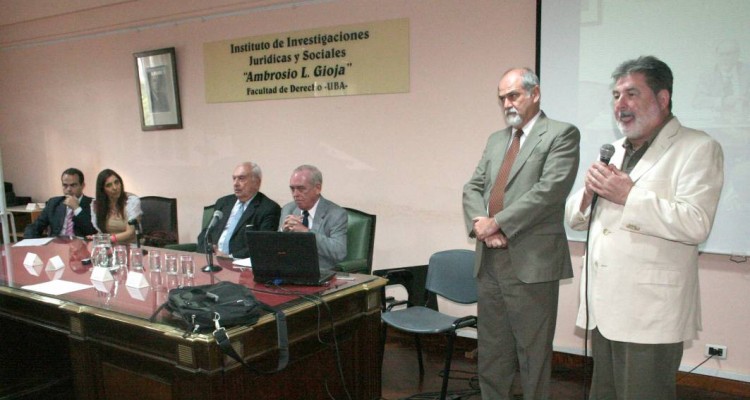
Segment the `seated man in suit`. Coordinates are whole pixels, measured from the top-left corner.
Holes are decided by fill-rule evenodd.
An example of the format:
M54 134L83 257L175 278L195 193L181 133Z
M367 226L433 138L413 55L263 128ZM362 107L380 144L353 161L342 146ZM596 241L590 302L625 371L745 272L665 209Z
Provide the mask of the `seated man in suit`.
M37 238L47 236L71 236L84 237L97 233L92 224L90 211L92 198L82 194L85 187L83 172L75 168L69 168L62 173L61 180L64 195L50 198L41 214L33 223L28 225L24 231L24 238Z
M347 236L348 216L346 210L321 196L322 182L322 173L318 168L310 165L302 165L295 169L290 179L290 188L294 201L285 205L281 211L280 230L291 232L304 232L311 231L315 233L318 248L319 264L321 271L334 269L335 265L347 256Z
M278 227L280 208L278 204L259 191L262 178L261 168L257 164L250 162L244 162L235 168L232 175L234 193L220 198L215 203L214 210L223 212L222 218L217 221L208 233L206 228L198 235L198 252L205 252L207 248L207 233L217 255L226 257L243 258L249 257L249 253L245 233L246 227L256 230L275 231Z

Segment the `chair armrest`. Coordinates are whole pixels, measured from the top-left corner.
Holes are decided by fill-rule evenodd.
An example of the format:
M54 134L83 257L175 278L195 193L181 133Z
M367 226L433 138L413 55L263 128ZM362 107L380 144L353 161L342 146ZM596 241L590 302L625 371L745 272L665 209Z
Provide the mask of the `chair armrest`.
M358 259L343 261L336 265L336 270L351 273L362 273L367 274L368 272L367 263L367 259L361 258L363 259Z
M477 325L478 319L476 316L474 316L468 315L470 316L466 316L456 319L453 323L453 328L452 328L455 332L455 330L467 327L474 327Z
M387 312L391 312L394 307L402 305L406 305L408 307L407 308L412 306L412 304L407 300L402 300L400 301L393 301L386 303L388 304L385 310Z
M181 244L168 244L164 246L165 249L181 251L194 252L198 251L197 250L197 243L183 243Z

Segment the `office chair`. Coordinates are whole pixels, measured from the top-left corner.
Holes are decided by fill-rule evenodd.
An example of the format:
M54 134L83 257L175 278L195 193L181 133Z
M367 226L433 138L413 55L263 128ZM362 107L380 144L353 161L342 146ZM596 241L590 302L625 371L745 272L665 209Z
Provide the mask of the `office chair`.
M410 306L404 309L398 310L392 309L400 303L390 304L382 316L383 325L382 344L384 349L387 327L389 326L402 331L414 334L418 357L420 378L424 375L421 345L418 335L427 334L444 334L447 338L447 342L440 399L444 400L446 396L453 351L454 341L457 335L456 331L466 327L477 327L477 316L453 317L425 306ZM477 285L473 274L475 251L457 249L438 252L432 255L429 261L425 289L430 294L438 295L457 303L468 304L477 302Z
M165 248L172 250L184 251L193 252L197 252L197 242L190 242L192 243L172 244L166 245ZM201 231L207 228L213 216L214 210L214 205L210 205L204 207L202 218Z
M376 215L370 214L351 208L345 208L348 214L347 237L347 255L345 259L336 265L336 269L345 272L371 274L372 268L376 220Z
M177 203L177 199L157 196L145 196L140 198L143 215L141 218L141 228L145 245L149 246L162 247L168 244L174 244L179 243L178 236Z

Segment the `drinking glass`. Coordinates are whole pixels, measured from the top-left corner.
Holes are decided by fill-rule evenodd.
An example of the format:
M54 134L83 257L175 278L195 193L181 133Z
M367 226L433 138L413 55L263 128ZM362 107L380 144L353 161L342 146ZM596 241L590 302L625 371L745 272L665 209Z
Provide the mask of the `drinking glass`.
M178 271L177 256L174 254L165 254L164 257L165 261L165 265L166 271L168 275L177 275Z
M113 264L112 269L119 272L126 272L128 267L127 258L128 256L126 247L123 245L118 245L114 247L112 260Z
M111 268L111 248L110 235L101 233L94 235L93 241L92 260L95 267Z
M175 274L168 274L166 280L166 285L168 290L180 287L180 280L179 275Z
M130 248L130 270L136 272L143 272L143 251L139 248Z
M181 274L185 277L189 279L194 277L195 267L193 257L192 255L180 255L179 258Z
M149 267L150 271L159 272L161 271L161 256L160 251L156 250L150 250L148 255Z

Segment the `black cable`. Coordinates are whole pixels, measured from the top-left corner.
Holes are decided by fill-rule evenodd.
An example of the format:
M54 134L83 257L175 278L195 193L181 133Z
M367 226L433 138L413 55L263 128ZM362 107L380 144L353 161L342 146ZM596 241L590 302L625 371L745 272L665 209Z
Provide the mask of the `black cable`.
M692 373L698 368L714 357L716 355L711 355L708 357L702 362L683 375L683 376L676 380L676 383L680 382L681 380L687 376Z
M590 258L589 249L589 241L592 223L596 206L596 202L592 200L587 229L584 254L584 280L585 284L584 291L584 304L586 315L585 319L584 338L583 378L583 400L587 400L588 396L588 353L589 319L589 287L590 283L589 278L589 262Z
M254 289L264 293L278 294L281 292L288 295L294 295L314 304L316 306L318 323L316 331L318 343L333 349L336 364L340 380L347 397L347 399L351 400L352 398L345 380L339 347L336 333L335 324L332 311L329 304L324 301L320 296L313 294L308 294L301 292L290 290L270 281L270 285L276 288L279 292L271 292ZM321 314L320 305L323 305L328 313L333 343L326 343L321 336ZM334 399L328 387L328 383L326 379L325 384L326 391L330 398Z

